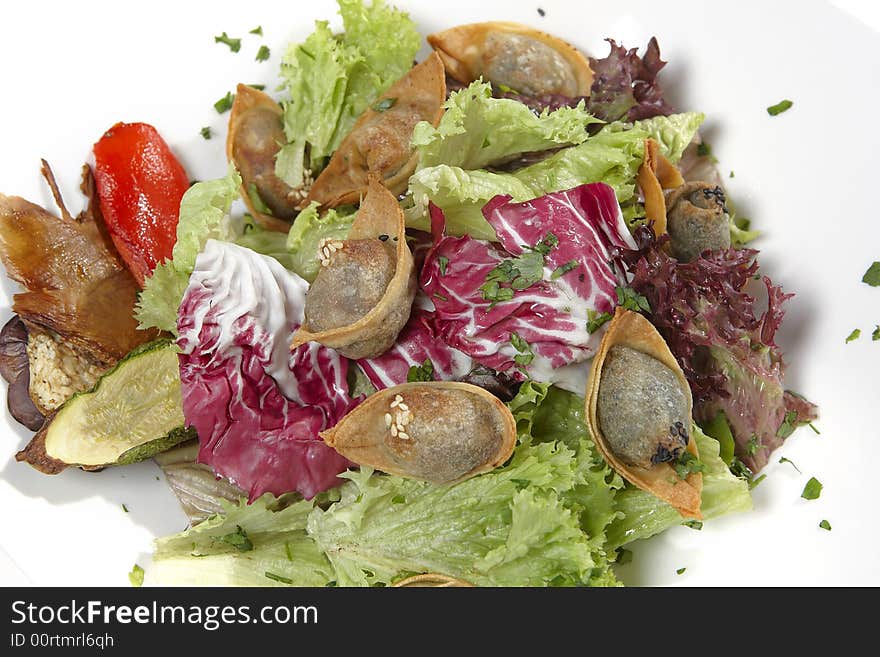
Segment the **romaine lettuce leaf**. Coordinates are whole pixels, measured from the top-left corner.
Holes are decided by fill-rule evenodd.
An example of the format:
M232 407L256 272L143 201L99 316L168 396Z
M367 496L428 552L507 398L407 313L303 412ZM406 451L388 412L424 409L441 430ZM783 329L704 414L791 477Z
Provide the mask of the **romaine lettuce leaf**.
M630 485L615 496L615 509L619 514L607 530L608 548L609 552L633 541L650 537L671 527L682 523L682 517L674 508L654 496ZM701 461L704 465L701 511L706 520L726 514L748 511L753 507L748 482L733 475L721 458L719 442L707 436L694 423L691 435L696 441Z
M163 330L176 333L177 311L197 256L209 239L232 241L242 234L242 222L230 217L229 212L233 201L238 197L242 178L231 164L227 176L219 179L196 183L184 194L181 203L177 232L177 240L172 252L172 259L158 265L151 276L146 279L135 312L141 328L157 327Z
M426 122L421 122L415 126L412 142L419 154L419 169L442 164L468 169L480 169L512 159L521 154L582 143L587 137L587 125L599 122L585 111L582 104L575 108L565 107L553 112L537 115L522 103L513 100L493 98L491 84L477 81L466 88L452 94L444 105L445 112L437 128Z
M317 21L315 30L303 43L291 45L283 57L281 74L290 99L282 102L284 130L289 143L281 148L276 161L276 174L294 188L301 188L308 173L316 176L330 154L336 149L369 104L411 67L421 39L408 15L389 6L382 0L374 0L368 8L361 0L337 0L345 31L340 35L333 35L326 21Z
M223 502L225 513L210 518L182 533L158 539L155 546L151 579L157 583L184 586L284 586L286 580L301 586L324 586L335 578L330 562L305 530L312 503L301 500L285 507L270 495L265 495L251 504Z

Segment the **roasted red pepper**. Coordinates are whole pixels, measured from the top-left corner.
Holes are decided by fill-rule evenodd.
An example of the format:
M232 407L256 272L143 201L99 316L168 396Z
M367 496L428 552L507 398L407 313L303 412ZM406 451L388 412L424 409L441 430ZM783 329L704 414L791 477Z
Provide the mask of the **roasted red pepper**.
M175 241L181 198L190 185L187 174L164 140L152 126L142 123L117 123L105 133L93 147L96 163L94 175L102 213L111 238L121 256L141 286L158 263L171 258Z

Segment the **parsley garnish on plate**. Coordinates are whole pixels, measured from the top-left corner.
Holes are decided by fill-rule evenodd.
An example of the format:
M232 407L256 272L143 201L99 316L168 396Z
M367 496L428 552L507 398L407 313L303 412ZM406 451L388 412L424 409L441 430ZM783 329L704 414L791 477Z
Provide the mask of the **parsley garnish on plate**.
M828 531L831 531L832 527L828 520L824 519L819 523L819 527Z
M689 520L682 523L682 525L695 530L701 530L703 526L703 522L696 520Z
M861 334L861 330L859 328L855 328L849 335L846 339L847 344L859 338Z
M268 46L264 45L261 45L255 57L255 61L260 62L268 60L270 58L271 52Z
M230 92L227 92L226 95L214 103L214 107L218 114L222 114L231 109L233 105L234 101L235 95Z
M794 462L789 459L785 457L781 457L779 460L779 464L787 463L791 465L798 473L801 473L800 469L797 466Z
M819 480L812 476L805 486L803 491L801 497L807 500L819 499L823 486Z
M874 261L864 274L861 281L873 287L880 286L880 262Z
M132 569L128 576L130 582L133 587L142 587L144 580L144 571L142 567L137 564L135 564Z
M683 451L681 455L678 459L671 463L679 479L685 479L690 474L704 471L704 464L696 457L688 451Z
M207 140L211 139L212 135L212 129L208 126L204 126L206 127L201 128L200 133L203 139Z
M225 31L219 36L215 36L214 39L215 43L222 43L228 46L231 52L239 52L241 45L241 38L233 38L229 37Z
M775 116L784 112L791 108L793 105L793 101L785 99L778 103L767 108L768 115Z
M872 333L872 341L876 341L880 340L880 325L877 325Z
M676 573L677 575L681 575L688 569L685 567L683 567L678 569L677 568Z
M258 26L253 29L249 31L249 34L253 34L257 35L262 36L263 34L262 26Z

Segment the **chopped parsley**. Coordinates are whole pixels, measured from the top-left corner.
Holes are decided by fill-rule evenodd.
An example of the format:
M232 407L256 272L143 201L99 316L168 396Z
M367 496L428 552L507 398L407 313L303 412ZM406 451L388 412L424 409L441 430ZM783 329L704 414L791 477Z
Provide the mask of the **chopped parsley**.
M245 531L241 526L237 526L236 531L225 535L218 538L219 541L226 543L232 546L237 550L241 552L245 552L253 550L254 547L252 542Z
M861 330L859 328L855 328L849 335L846 339L847 344L859 338L861 334Z
M435 370L433 363L430 358L426 358L421 365L414 365L409 368L407 376L407 382L421 382L434 381L435 379L434 374Z
M379 112L383 112L393 107L396 103L397 99L395 98L383 98L372 105L372 110Z
M746 450L749 455L755 455L758 451L763 445L760 440L757 434L753 433L750 439L747 444Z
M201 128L200 133L203 139L207 140L211 139L212 135L212 131L210 127L208 126L204 126L206 127Z
M270 58L271 52L269 47L265 45L261 45L257 52L255 57L255 61L260 62L266 61Z
M144 580L144 571L142 567L137 564L135 564L132 569L128 576L129 581L133 587L142 587Z
M862 277L862 282L874 287L880 286L880 262L876 261L875 260Z
M214 107L218 114L222 114L228 111L232 108L235 96L231 92L227 92L226 95L214 103Z
M612 315L610 313L604 312L600 314L595 311L588 309L587 313L588 321L586 326L588 333L592 334L608 321L612 319Z
M824 519L819 523L819 527L828 531L831 531L832 527L828 520Z
M531 348L531 345L515 332L511 332L510 337L510 343L519 354L514 357L514 361L519 365L524 367L530 364L534 358L534 354Z
M219 36L215 36L214 39L215 43L222 43L228 46L231 52L239 52L241 45L241 38L233 38L229 37L225 31Z
M257 35L262 36L263 34L262 26L258 26L253 29L249 31L249 34L253 34Z
M729 174L729 178L735 178L735 174L733 170L731 170Z
M699 459L689 452L685 450L672 464L679 479L686 479L689 474L702 472L704 469L704 464Z
M438 259L439 270L442 277L446 272L449 260L446 256L439 256Z
M880 325L877 325L872 333L872 341L876 341L880 340Z
M645 297L636 293L632 288L618 286L615 290L617 295L618 305L626 309L638 312L643 311L651 314L650 305Z
M783 421L780 425L776 433L776 436L783 439L787 439L793 432L797 426L797 411L789 411L785 413Z
M129 512L129 510L125 504L123 503L121 506L124 512L127 513Z
M264 574L266 578L282 583L286 584L291 585L293 584L293 580L289 578L267 571Z
M730 470L733 475L747 482L751 483L753 476L752 471L738 458L734 457L729 467Z
M543 240L533 247L527 247L523 253L513 258L505 259L489 272L481 289L483 299L496 303L512 299L515 291L527 289L532 285L543 279L544 263L544 257L558 244L558 240L552 233L548 233Z
M767 108L768 115L775 116L784 112L791 108L793 105L793 101L785 99L776 104Z
M819 480L812 476L805 486L803 491L801 497L807 500L819 499L823 486Z
M781 464L787 463L791 465L798 473L802 473L798 467L794 462L789 459L785 457L781 457L778 462Z
M703 526L703 522L696 520L689 520L682 523L685 526L695 530L701 530Z
M556 280L562 276L566 273L578 267L579 263L576 259L573 259L559 266L552 272L551 277L552 280Z
M681 575L686 571L686 567L683 567L678 569L677 568L676 573L677 575Z

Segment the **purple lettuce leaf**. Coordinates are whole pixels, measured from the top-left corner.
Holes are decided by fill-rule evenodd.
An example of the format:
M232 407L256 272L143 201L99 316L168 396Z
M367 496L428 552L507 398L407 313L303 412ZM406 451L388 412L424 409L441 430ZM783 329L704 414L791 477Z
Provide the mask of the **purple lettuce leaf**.
M588 109L594 116L609 122L620 120L633 121L672 114L674 110L664 99L662 89L656 79L658 73L666 64L660 57L659 47L656 38L651 37L643 57L638 57L636 48L628 50L611 39L606 39L610 45L610 54L603 59L590 58L590 66L594 74Z
M340 483L336 476L351 464L321 440L318 432L333 425L361 400L350 399L346 382L347 361L332 350L311 342L290 352L291 335L302 321L307 282L269 258L233 244L211 240L198 257L178 314L179 356L185 419L198 431L200 446L198 461L210 466L214 472L248 492L250 502L267 492L277 495L296 490L307 498Z
M713 250L690 263L680 263L663 250L666 237L656 241L648 228L637 229L639 249L620 253L632 276L631 288L648 299L652 312L649 318L663 336L687 377L693 394L695 419L699 422L710 421L720 411L724 411L734 436L737 457L754 472L761 469L795 426L815 419L817 410L813 404L783 389L784 361L774 338L784 316L783 304L794 295L786 294L766 277L762 279L768 298L766 311L758 316L755 298L747 292L747 286L758 274L757 251L746 249Z
M615 288L622 283L621 270L612 263L611 250L635 246L624 223L613 189L604 183L594 183L551 194L523 203L511 203L509 197L495 196L483 209L483 214L498 234L499 245L467 237L444 236L445 219L439 208L431 206L432 230L436 244L427 257L420 278L422 288L436 306L432 324L443 341L474 358L479 363L523 381L527 376L539 381L553 381L559 368L586 360L594 354L601 336L589 333L586 326L593 313L612 312L616 301Z

